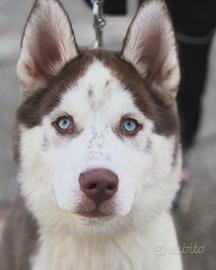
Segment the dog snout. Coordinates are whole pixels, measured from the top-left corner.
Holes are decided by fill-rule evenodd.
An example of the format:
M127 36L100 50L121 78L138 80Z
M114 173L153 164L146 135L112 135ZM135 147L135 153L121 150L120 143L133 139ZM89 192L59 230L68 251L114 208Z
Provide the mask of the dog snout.
M118 178L112 171L105 169L94 169L81 174L79 178L80 186L81 191L89 198L93 200L97 206L104 201L108 200L113 197L113 195L117 192L118 188L119 179Z

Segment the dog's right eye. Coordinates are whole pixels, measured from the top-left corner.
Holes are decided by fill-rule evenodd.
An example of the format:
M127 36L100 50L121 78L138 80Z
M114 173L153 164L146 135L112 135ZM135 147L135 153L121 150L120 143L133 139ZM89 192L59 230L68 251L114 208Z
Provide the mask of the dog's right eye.
M70 134L72 133L74 129L73 120L71 116L61 116L63 117L59 117L54 123L53 121L53 126L55 127L58 132L65 134Z

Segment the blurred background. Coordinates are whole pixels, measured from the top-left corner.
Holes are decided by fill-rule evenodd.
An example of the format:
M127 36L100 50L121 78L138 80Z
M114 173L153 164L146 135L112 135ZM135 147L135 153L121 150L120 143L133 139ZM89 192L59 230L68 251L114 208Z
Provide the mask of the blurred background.
M177 210L175 214L179 231L180 246L187 245L196 245L204 247L204 252L201 254L194 254L188 253L183 255L185 263L185 269L196 270L206 269L211 270L216 270L216 104L216 39L214 38L210 51L208 67L208 73L205 85L205 94L202 99L203 109L203 113L201 119L201 123L194 147L190 150L188 154L190 161L191 178L184 190L181 210ZM20 93L16 77L16 66L19 50L19 46L23 28L34 0L1 0L0 3L0 221L8 207L16 196L17 189L16 180L16 167L13 161L11 147L14 121L16 109L20 103ZM79 46L93 46L95 39L92 23L93 19L91 10L87 6L82 0L62 0L63 3L71 18L73 26ZM130 0L128 4L128 14L125 16L107 16L107 25L105 29L105 46L110 49L120 49L122 40L124 36L129 23L137 8L137 0Z

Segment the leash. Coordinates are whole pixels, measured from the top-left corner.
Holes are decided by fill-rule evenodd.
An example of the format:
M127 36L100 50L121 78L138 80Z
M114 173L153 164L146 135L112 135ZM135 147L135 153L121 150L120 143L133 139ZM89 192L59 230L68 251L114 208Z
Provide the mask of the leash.
M95 48L101 48L104 46L103 31L104 26L105 28L106 22L104 18L103 9L104 0L92 0L93 9L94 21L93 28L94 26L96 37Z

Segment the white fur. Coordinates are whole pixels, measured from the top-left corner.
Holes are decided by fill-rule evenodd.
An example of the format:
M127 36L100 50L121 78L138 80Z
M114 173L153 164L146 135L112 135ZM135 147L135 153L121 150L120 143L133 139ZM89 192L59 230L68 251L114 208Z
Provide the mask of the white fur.
M47 27L56 40L56 43L59 48L60 58L58 62L54 63L51 62L51 58L46 60L50 62L49 71L49 75L56 75L65 65L68 62L74 58L78 55L75 43L75 39L73 34L67 17L57 1L53 0L37 0L38 6L35 10L31 15L26 27L23 39L21 51L20 56L17 67L17 73L18 77L21 82L26 95L32 94L32 91L37 90L38 88L46 86L45 78L39 77L34 78L34 73L38 71L36 71L34 55L32 52L32 49L37 46L38 30L40 28L47 32ZM28 72L27 66L31 68L31 73ZM45 48L46 46L46 40L43 41ZM36 52L39 56L40 51Z
M177 250L177 244L174 227L171 219L169 215L165 214L160 217L157 222L147 229L135 228L131 230L122 230L116 235L100 237L102 235L92 236L80 236L72 235L67 232L62 231L61 234L44 234L41 238L41 242L38 255L32 259L33 266L32 270L64 270L68 269L85 270L97 270L101 269L106 270L159 270L166 270L170 269L178 270L182 270L182 266L180 258L178 254L169 254L168 249Z
M158 64L162 66L160 72L165 75L163 79L161 77L158 84L157 78L153 78L152 86L155 90L164 92L172 90L171 95L175 98L177 92L172 91L176 90L180 79L180 74L175 39L172 24L168 15L168 11L164 2L155 0L157 1L149 1L143 4L131 25L129 32L126 38L126 42L123 51L123 58L134 65L137 70L143 77L148 78L149 74L148 75L149 70L156 68L154 67L149 67L149 58L151 63L154 56L156 63L158 57L160 60ZM152 45L155 46L155 42L159 42L157 50L152 51Z
M90 66L84 75L75 85L71 85L63 96L59 105L50 113L44 117L41 125L30 129L21 126L21 166L19 179L24 197L39 223L40 231L40 245L32 260L32 270L87 270L141 270L145 269L154 270L181 270L180 256L176 255L170 256L161 256L155 255L154 250L161 243L168 248L176 248L177 242L172 222L168 212L178 186L181 164L181 153L178 154L176 166L172 168L172 161L175 144L175 138L162 136L154 133L154 124L136 106L130 93L118 79L113 77L112 72L96 59ZM119 189L112 201L112 206L108 203L102 207L103 211L112 207L113 217L95 219L78 217L76 211L83 198L79 185L79 174L87 170L99 167L110 169L119 176ZM51 123L63 113L71 114L82 132L74 138L63 137L57 133ZM133 138L121 138L114 132L124 114L129 114L143 124L144 128ZM88 94L90 89L93 94L90 98ZM107 81L111 82L108 87L105 86ZM150 138L151 146L147 147Z

